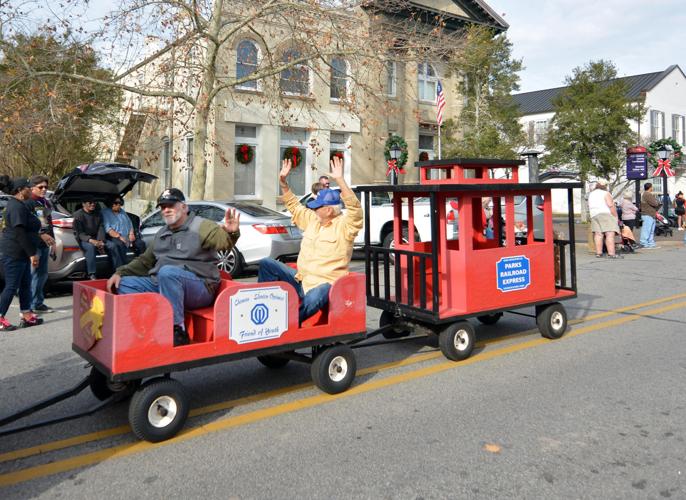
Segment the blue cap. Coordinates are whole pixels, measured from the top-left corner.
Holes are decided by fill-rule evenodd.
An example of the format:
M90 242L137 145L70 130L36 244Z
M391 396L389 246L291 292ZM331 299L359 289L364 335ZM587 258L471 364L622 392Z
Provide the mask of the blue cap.
M317 196L315 199L311 200L306 203L307 207L311 209L316 209L325 206L338 205L341 203L340 192L341 191L337 190L327 188L319 191Z

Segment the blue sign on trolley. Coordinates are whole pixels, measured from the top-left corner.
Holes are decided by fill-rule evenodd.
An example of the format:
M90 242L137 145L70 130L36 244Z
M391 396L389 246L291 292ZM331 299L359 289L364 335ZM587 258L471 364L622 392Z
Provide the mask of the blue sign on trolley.
M496 264L497 280L497 288L503 292L507 292L525 289L530 285L530 260L525 256L514 256L500 259Z

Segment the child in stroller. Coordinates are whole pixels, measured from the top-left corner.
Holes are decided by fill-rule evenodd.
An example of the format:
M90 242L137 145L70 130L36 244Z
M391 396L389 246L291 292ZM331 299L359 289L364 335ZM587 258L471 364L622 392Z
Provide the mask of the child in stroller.
M660 212L657 212L655 222L655 233L654 231L655 236L673 236L673 231L671 227L668 219L663 216Z
M624 224L620 221L620 229L621 243L623 252L628 253L633 253L637 249L641 247L636 241L634 237L633 232L628 226Z

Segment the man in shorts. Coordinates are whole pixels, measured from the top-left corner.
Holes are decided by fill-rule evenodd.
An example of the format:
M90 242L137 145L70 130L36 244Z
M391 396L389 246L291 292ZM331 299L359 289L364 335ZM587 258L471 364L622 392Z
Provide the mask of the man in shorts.
M596 257L603 258L603 235L604 237L608 258L615 259L619 257L615 254L615 233L619 233L618 216L613 198L607 190L607 186L606 182L602 180L598 180L593 191L589 194L588 201L589 210L591 217L591 225L594 236L594 240L596 252Z

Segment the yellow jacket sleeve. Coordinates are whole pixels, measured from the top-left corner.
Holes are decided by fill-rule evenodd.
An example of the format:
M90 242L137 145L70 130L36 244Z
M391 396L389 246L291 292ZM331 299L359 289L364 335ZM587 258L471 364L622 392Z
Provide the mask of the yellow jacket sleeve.
M292 219L295 225L303 231L307 228L309 224L317 220L316 214L311 210L302 205L292 191L290 191L282 196L283 201L286 207L292 215Z

